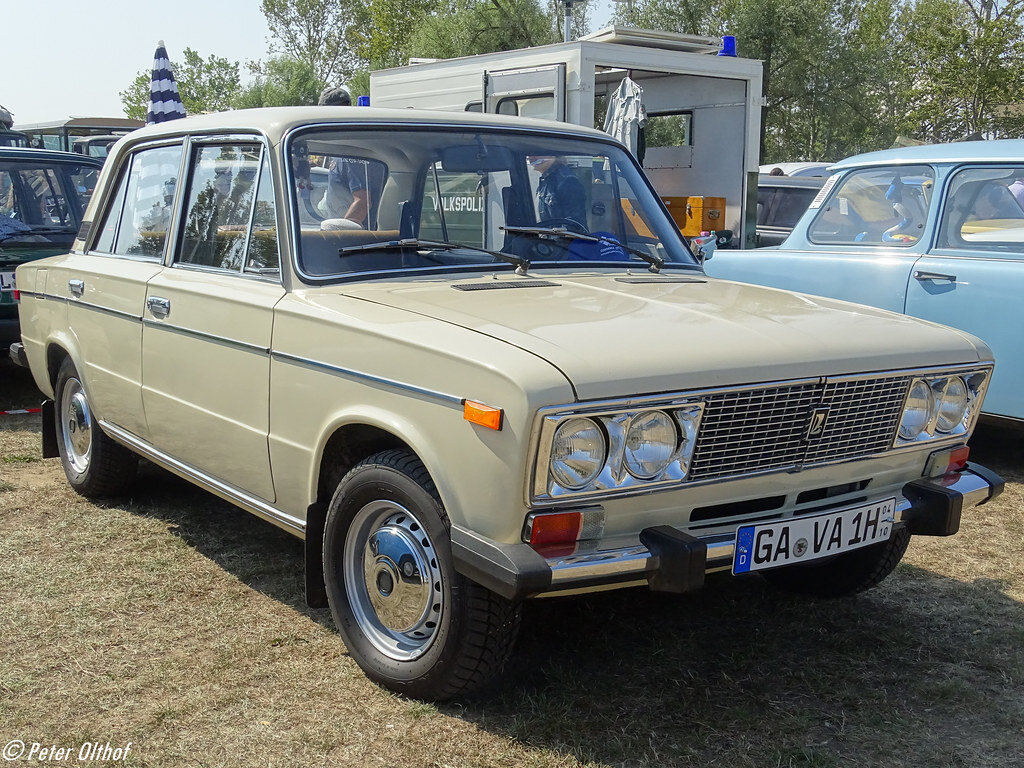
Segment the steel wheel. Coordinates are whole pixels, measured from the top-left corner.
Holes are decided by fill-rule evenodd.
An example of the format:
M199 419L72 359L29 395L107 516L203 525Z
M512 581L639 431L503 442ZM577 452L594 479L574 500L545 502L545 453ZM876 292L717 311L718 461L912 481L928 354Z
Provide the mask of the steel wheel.
M476 691L498 674L510 651L519 626L519 607L469 580L455 569L452 557L449 520L432 479L418 458L405 450L386 450L368 457L348 471L338 485L327 512L323 537L323 576L330 608L351 656L373 681L405 695L437 701Z
M55 424L58 448L67 479L77 493L91 498L119 495L129 488L135 476L137 457L104 433L93 411L83 382L70 358L65 358L58 371L55 384L56 419Z
M355 514L346 543L343 563L345 589L354 617L367 638L381 653L397 661L411 661L425 653L434 641L444 608L442 577L433 545L423 526L408 509L392 501L378 500L366 504Z
M76 378L72 377L67 379L61 397L59 415L62 427L61 436L67 461L75 472L82 474L88 470L92 456L93 416L81 382Z

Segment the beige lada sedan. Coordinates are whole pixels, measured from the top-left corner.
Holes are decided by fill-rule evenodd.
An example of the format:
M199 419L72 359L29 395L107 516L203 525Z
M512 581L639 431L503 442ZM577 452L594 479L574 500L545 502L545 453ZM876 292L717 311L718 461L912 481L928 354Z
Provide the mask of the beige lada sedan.
M11 349L49 399L43 450L61 458L70 485L89 498L123 493L141 455L305 540L307 597L312 605L328 603L350 653L375 682L411 696L442 699L477 689L499 671L513 644L522 600L621 585L676 593L698 589L709 572L755 573L786 590L830 597L873 587L894 569L912 536L955 534L962 512L1000 492L1000 478L967 460L967 446L994 364L984 342L942 326L853 304L707 278L640 169L620 144L595 131L520 119L364 108L293 108L204 115L135 131L114 147L71 252L18 267L22 341Z

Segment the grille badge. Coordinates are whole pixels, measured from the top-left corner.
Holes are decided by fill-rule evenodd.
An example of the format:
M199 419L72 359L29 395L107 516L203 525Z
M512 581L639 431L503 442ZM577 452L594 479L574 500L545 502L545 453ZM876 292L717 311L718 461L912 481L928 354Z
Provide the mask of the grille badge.
M830 410L830 407L819 407L812 410L809 424L805 439L809 440L816 437L820 437L824 430Z

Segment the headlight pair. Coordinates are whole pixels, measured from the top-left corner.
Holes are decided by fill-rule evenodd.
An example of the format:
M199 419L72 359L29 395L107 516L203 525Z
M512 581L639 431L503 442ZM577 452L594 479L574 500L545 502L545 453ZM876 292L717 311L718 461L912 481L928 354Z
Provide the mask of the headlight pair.
M625 488L666 479L677 480L685 478L695 443L697 425L703 404L689 404L683 407L650 409L550 417L545 424L545 431L550 437L546 476L534 491L551 496Z
M900 423L897 440L898 445L961 434L969 431L977 415L973 404L980 401L989 376L985 370L961 375L919 377L911 382Z

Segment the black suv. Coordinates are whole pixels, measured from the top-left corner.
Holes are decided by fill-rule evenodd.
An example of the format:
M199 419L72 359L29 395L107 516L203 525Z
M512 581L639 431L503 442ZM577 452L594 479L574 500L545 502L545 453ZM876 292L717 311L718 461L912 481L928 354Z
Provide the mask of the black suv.
M774 176L767 174L760 174L758 180L756 247L776 246L781 244L789 235L795 225L826 181L826 177L808 177Z
M20 340L15 287L15 268L26 261L67 252L71 248L102 166L102 160L64 152L0 146L0 345Z

